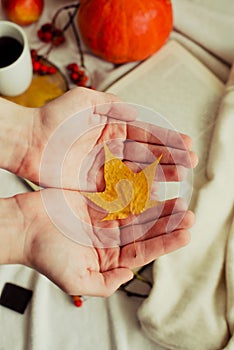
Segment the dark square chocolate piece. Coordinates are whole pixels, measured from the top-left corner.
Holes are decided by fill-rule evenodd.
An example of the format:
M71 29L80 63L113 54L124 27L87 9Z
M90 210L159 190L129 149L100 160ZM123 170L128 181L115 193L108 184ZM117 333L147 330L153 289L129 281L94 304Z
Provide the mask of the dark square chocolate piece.
M11 283L6 283L2 291L2 293L0 299L0 305L1 305L15 311L20 313L23 314L32 296L32 291Z

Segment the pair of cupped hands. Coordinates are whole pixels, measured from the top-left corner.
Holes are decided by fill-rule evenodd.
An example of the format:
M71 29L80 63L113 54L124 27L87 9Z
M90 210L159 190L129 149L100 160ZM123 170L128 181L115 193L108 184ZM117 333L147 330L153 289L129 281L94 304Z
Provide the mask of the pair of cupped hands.
M151 197L157 199L157 182L162 181L179 181L185 178L187 169L195 167L197 163L197 156L191 149L192 143L190 137L172 130L137 121L137 112L133 106L122 102L117 96L82 88L75 88L57 99L38 109L12 106L20 116L21 123L17 128L14 151L9 155L5 168L18 175L40 185L42 189L38 191L19 194L13 198L17 214L17 228L19 235L20 254L15 259L11 257L9 262L20 263L35 269L46 276L67 293L73 295L86 295L109 296L121 285L133 277L132 269L151 262L163 255L176 250L186 245L190 239L189 229L194 224L194 214L187 209L187 204L181 198L159 201L157 205L136 216L132 215L126 219L101 221L108 214L85 198L81 192L99 192L105 190L105 184L103 168L104 160L103 142L107 142L109 148L115 156L121 158L130 169L137 173L160 156L160 172L156 171L151 190Z

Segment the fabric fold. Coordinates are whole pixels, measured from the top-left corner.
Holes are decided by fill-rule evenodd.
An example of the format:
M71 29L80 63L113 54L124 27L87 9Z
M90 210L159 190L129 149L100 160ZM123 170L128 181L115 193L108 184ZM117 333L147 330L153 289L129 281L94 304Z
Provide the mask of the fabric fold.
M234 277L233 273L234 255L233 241L229 238L233 217L234 189L233 183L234 175L234 166L232 153L234 149L234 139L232 133L234 126L234 70L233 68L227 85L226 92L220 107L212 138L207 165L207 182L200 188L194 209L196 216L196 223L191 231L192 239L189 245L181 250L159 259L154 264L154 286L149 297L138 310L138 316L143 329L151 339L169 349L194 350L215 350L225 348L228 343L234 327L234 309L231 304L234 299Z
M198 0L172 0L174 15L174 27L179 31L205 48L226 62L232 64L234 57L234 46L230 44L230 33L234 33L234 22L233 18L234 14L234 3L229 0L225 0L221 1L217 0L210 1L208 0L204 1Z

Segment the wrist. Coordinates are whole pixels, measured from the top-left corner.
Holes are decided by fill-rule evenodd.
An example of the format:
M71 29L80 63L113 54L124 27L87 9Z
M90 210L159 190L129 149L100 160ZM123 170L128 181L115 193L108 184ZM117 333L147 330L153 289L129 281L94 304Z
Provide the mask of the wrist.
M10 171L20 176L20 170L25 159L31 142L31 138L32 130L34 109L26 108L6 100L0 97L0 149L2 150L0 153L0 167Z
M0 216L1 220L0 231L0 264L24 264L24 250L25 238L24 221L23 216L21 212L17 203L16 197L0 199Z

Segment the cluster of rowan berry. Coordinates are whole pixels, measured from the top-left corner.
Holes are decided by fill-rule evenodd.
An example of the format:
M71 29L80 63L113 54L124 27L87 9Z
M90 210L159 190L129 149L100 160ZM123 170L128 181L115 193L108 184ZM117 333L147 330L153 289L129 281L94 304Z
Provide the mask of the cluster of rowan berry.
M55 27L53 23L46 23L41 26L37 33L40 40L46 43L52 44L48 52L52 49L53 46L59 46L65 41L64 30L59 29ZM88 87L89 79L84 69L79 67L77 63L71 63L66 66L71 81L78 86L84 87ZM37 73L41 75L48 74L55 74L57 70L54 66L49 66L42 61L36 52L31 53L33 64L33 69L34 73Z
M57 28L51 23L45 23L45 24L41 26L37 33L40 40L46 43L51 43L55 46L59 46L60 45L65 41L65 37L63 32L62 30Z
M44 60L42 60L42 57L38 55L36 50L34 49L32 50L31 51L31 55L33 70L34 73L41 75L52 75L56 73L57 71L56 67L46 64Z
M71 63L66 66L68 67L66 67L69 73L70 78L72 82L78 86L85 87L87 87L87 84L89 79L84 70L79 67L77 63Z

